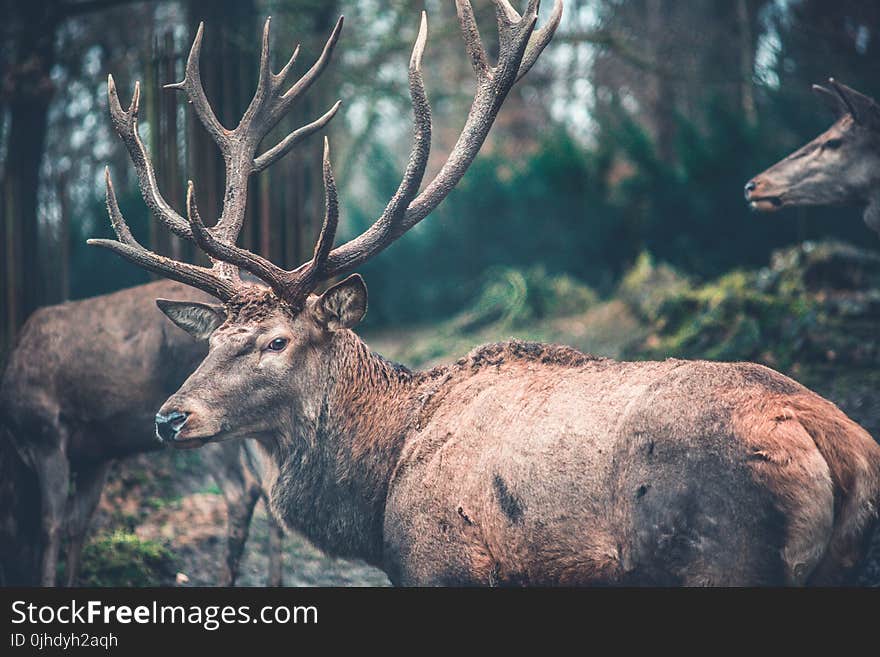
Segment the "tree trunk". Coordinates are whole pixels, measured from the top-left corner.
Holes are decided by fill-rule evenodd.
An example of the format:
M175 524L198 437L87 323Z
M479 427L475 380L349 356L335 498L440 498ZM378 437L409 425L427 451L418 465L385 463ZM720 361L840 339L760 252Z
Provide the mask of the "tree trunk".
M57 248L58 260L57 270L58 274L58 285L57 296L60 301L66 301L70 299L70 268L71 234L70 230L71 208L69 189L69 176L67 172L62 172L58 177L56 191L59 207L58 250Z
M675 138L676 134L675 115L675 90L673 81L663 75L653 75L649 77L651 113L654 136L658 155L663 160L671 164L675 158ZM654 62L668 62L670 58L670 46L667 26L665 22L670 13L667 0L648 0L646 7L646 16L649 44Z
M749 125L754 125L757 120L753 85L754 55L755 41L752 28L754 7L750 5L749 0L737 0L736 11L738 29L740 76L740 100L743 113Z
M49 107L53 94L50 72L55 59L56 3L46 0L32 0L11 5L11 15L6 15L15 43L11 64L5 74L7 84L3 101L9 117L9 137L3 176L0 182L3 247L3 320L0 332L0 352L8 347L17 331L29 314L43 302L46 287L39 261L38 234L38 183L45 142Z

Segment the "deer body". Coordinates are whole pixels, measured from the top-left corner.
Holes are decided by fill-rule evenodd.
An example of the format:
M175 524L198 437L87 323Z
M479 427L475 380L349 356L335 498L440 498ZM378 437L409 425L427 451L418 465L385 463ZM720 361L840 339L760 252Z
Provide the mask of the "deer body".
M62 537L68 537L67 582L75 581L80 551L112 460L162 448L152 424L156 409L184 381L206 354L206 346L168 323L155 304L155 296L213 301L211 296L179 283L164 280L89 299L41 308L24 325L1 378L0 416L10 439L38 480L43 530L37 550L43 552L40 579L43 585L53 585ZM229 551L224 581L234 583L253 508L262 492L258 478L242 460L237 445L217 446L205 454L207 465L225 495L229 521Z
M800 399L826 412L832 406L781 375L755 365L700 362L624 363L586 357L564 347L515 344L481 347L456 367L424 427L410 434L393 475L384 524L385 560L393 580L406 584L537 585L634 584L689 585L774 585L842 581L858 561L880 492L880 449L867 434L842 418L835 441L869 463L859 475L865 485L854 504L860 511L835 515L835 499L844 495L841 482L835 483L818 445L792 416L792 428L776 425L771 414ZM778 399L776 408L763 408L761 399Z
M184 447L254 435L273 464L266 481L275 515L332 554L361 558L385 571L394 583L409 585L584 584L666 584L767 585L846 582L860 561L880 503L880 445L830 403L790 379L759 365L685 361L628 363L587 356L566 347L512 342L479 348L453 365L415 373L372 354L351 330L325 326L327 295L338 295L338 287L310 301L298 315L273 309L269 298L216 318L208 357L159 413L183 412L188 416L169 442ZM279 339L289 341L281 351L264 347Z
M69 423L65 444L75 462L84 464L106 458L118 458L156 448L158 444L148 422L170 390L192 372L206 353L205 347L184 333L169 326L155 306L155 295L210 300L208 295L171 281L156 282L91 299L37 309L23 328L4 373L3 397L7 416L26 433L39 436L61 421ZM110 441L105 432L111 428L114 435Z

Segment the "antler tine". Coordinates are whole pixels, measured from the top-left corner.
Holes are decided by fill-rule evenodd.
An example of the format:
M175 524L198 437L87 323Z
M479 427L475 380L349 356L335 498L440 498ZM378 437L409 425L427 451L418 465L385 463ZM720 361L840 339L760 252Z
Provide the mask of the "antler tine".
M271 98L270 97L273 91L273 75L271 71L270 62L269 37L271 20L271 16L265 20L262 36L260 60L257 86L256 90L236 129L231 132L238 134L248 129L255 116ZM265 133L261 131L253 136L257 143Z
M422 11L419 31L411 56L409 70L409 84L414 120L413 143L409 160L399 188L386 207L376 224L382 235L397 237L394 233L411 202L418 192L423 179L430 153L432 130L432 120L431 109L424 85L421 67L427 40L428 28L426 12Z
M186 63L184 79L180 82L167 84L164 88L184 91L201 122L221 150L225 152L228 146L228 132L222 125L210 105L203 87L200 74L200 54L204 30L204 23L200 22Z
M509 24L517 23L521 17L520 15L508 0L497 0L495 3L496 13L499 23L504 21Z
M144 247L134 238L119 208L109 170L105 168L106 196L106 203L113 227L119 241L104 239L88 239L87 244L105 248L148 270L185 284L193 285L207 291L222 300L227 301L233 297L236 291L234 284L211 269L176 261L155 253Z
M466 48L476 76L480 80L489 72L490 68L488 57L482 42L472 7L469 0L456 0L456 7L458 18L463 34Z
M322 163L323 181L325 192L325 214L321 230L315 248L312 260L301 267L286 273L287 283L281 292L281 296L293 302L300 300L306 296L324 277L327 260L332 248L338 224L339 211L337 191L330 160L329 141L325 136L323 158Z
M312 134L327 125L341 107L342 100L335 103L326 113L314 121L293 131L273 147L254 159L253 168L254 172L262 171L282 157L295 146Z
M326 278L349 273L359 265L383 250L396 239L428 215L448 194L465 173L482 145L506 96L513 85L529 69L552 38L561 18L563 0L557 0L547 26L535 32L539 0L531 0L521 17L506 0L495 0L500 36L500 50L497 64L490 68L469 0L455 0L466 48L477 76L477 88L469 114L458 140L438 173L419 194L415 195L421 183L430 142L430 112L421 82L420 61L426 26L424 19L413 55L410 72L410 83L415 115L416 136L409 166L397 193L381 216L367 231L332 251L329 255L325 273Z
M280 87L284 86L290 73L298 58L302 44L297 44L289 60L278 74L273 74L273 82Z
M198 212L192 182L188 184L187 211L195 242L216 262L225 262L250 272L268 284L275 292L277 296L294 304L299 303L323 277L327 259L332 248L338 223L338 196L330 162L329 143L325 137L323 161L323 177L325 192L325 216L312 260L295 270L284 270L263 257L229 243L217 240L203 223Z
M130 246L135 247L139 245L133 236L119 208L117 199L110 174L109 167L105 167L106 204L113 228L119 241Z
M295 100L311 86L323 72L330 60L333 52L338 42L344 22L344 16L340 16L325 44L321 54L310 69L282 95L283 102L279 104L277 112L283 114ZM288 67L286 67L279 76L282 85L285 80Z
M507 0L493 0L496 6L496 12L499 18L504 14L504 19L498 21L499 39L499 46L500 52L498 62L493 70L493 75L501 81L506 79L512 73L518 75L524 56L524 51L530 39L534 32L539 4L539 0L529 0L526 10L521 17L512 8ZM506 11L502 8L505 4L519 19L512 21L507 20ZM515 76L510 86L517 80Z
M293 131L277 144L257 157L256 152L262 140L291 108L295 99L307 90L326 68L341 32L343 17L339 18L315 64L288 90L284 90L287 78L299 52L298 45L290 60L278 75L272 73L270 65L270 16L264 24L257 89L238 126L228 133L229 153L224 152L227 162L227 184L221 216L212 230L221 241L234 243L244 221L247 191L247 179L251 174L262 170L278 160L304 139L325 126L336 114L340 105L339 101L318 119Z
M318 274L322 273L328 257L332 249L338 224L339 214L338 194L331 164L330 155L329 139L325 135L322 163L322 170L325 195L325 215L320 234L315 247L312 263L314 269Z
M828 81L839 98L847 109L848 112L857 123L859 117L855 108L848 96L845 92L840 83L838 83L836 79L832 77Z
M108 75L108 97L110 114L115 130L125 144L136 170L140 190L149 209L167 228L180 237L191 239L191 232L186 221L168 204L159 190L153 165L145 146L140 138L138 130L138 119L140 96L140 84L136 81L130 107L126 112L120 104L114 78Z
M534 31L526 46L526 50L519 68L516 81L522 78L532 67L542 52L552 39L561 21L563 8L562 0L556 0L547 23L541 28Z

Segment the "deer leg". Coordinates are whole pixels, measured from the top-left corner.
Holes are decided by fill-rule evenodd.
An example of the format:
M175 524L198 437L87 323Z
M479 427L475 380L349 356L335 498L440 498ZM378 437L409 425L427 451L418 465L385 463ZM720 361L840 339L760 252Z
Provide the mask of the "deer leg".
M234 586L237 577L239 565L249 533L250 524L255 506L261 494L261 490L258 482L242 459L241 445L231 442L218 444L203 455L225 500L227 511L227 543L226 568L219 582L221 586Z
M224 586L234 586L236 581L240 562L249 533L253 512L260 495L260 489L251 487L247 487L238 491L231 491L226 495L227 511L227 552L225 580L220 584Z
M268 552L269 562L269 568L267 585L273 587L279 587L283 585L283 546L284 532L281 526L275 519L268 507L268 501L264 498L264 504L267 510L267 518L269 526Z
M68 544L66 564L66 586L74 586L79 570L82 549L89 525L101 495L111 463L106 461L77 472L75 480L75 494L71 497L68 507L67 524Z
M69 488L69 463L65 453L59 446L51 451L40 455L34 462L39 484L41 499L42 545L41 578L41 585L45 587L55 586L57 564L60 546L62 526Z

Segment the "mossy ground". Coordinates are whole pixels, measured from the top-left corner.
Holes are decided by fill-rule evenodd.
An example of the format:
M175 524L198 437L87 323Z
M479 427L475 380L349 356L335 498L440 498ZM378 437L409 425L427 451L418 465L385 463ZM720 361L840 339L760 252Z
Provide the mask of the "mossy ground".
M82 564L79 576L79 584L83 586L96 587L122 586L127 587L166 585L173 583L176 571L171 551L159 542L141 539L135 534L122 529L116 529L98 534L84 547L82 555Z
M137 456L114 465L91 531L78 584L85 586L163 586L167 585L214 586L224 573L226 549L226 505L220 490L201 462L198 451L186 452L164 450ZM282 557L284 584L290 586L388 586L387 577L381 572L362 563L328 557L299 535L289 534L284 541ZM270 526L264 505L258 502L240 569L238 584L244 586L262 586L267 582Z

